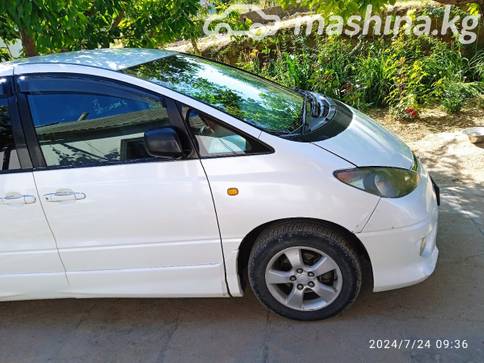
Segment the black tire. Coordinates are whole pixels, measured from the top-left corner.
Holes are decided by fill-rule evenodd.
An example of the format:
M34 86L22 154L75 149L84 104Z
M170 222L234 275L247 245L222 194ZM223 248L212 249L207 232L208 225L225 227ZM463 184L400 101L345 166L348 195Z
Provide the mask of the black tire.
M326 319L339 313L352 304L357 298L361 288L362 280L362 268L358 256L345 236L329 227L317 223L290 221L278 224L262 232L257 239L251 251L248 266L249 281L253 291L259 301L272 311L282 316L292 319L306 321ZM326 306L318 310L303 311L291 308L279 302L271 293L266 282L265 274L268 264L275 255L288 248L297 246L316 249L323 252L334 260L338 266L342 277L342 285L335 300Z

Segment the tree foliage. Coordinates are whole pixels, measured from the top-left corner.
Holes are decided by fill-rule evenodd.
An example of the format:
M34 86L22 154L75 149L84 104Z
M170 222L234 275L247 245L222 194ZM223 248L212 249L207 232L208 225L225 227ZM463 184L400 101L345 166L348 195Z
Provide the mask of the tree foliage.
M34 0L0 0L0 5L3 12L0 16L0 37L6 42L21 39L25 56L31 56L39 53L90 48L107 47L112 43L119 40L126 46L138 46L153 47L176 39L191 34L190 30L194 25L194 19L200 7L199 0Z
M319 0L279 0L280 4L287 6L294 5L301 6L314 11L324 14L335 14L343 16L347 16L364 12L368 5L372 5L374 9L378 10L387 5L392 5L396 3L396 0L327 0L323 1ZM484 0L434 0L445 5L449 4L459 6L469 4L477 4L481 6L481 9L484 5Z
M327 15L331 14L335 14L343 16L356 14L364 12L368 5L372 5L374 9L380 9L387 5L393 5L397 0L359 0L361 1L353 0L327 0L323 1L319 0L279 0L280 3L285 6L296 5L304 7L313 11Z

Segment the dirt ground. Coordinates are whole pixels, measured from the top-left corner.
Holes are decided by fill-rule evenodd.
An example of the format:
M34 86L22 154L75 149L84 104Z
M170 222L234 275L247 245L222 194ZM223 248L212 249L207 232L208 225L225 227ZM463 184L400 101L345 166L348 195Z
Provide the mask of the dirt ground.
M476 106L468 106L459 113L450 115L442 110L436 109L425 109L420 114L420 118L414 121L399 121L392 119L387 110L372 110L368 112L372 117L399 136L407 143L418 141L431 134L446 132L457 132L467 128L479 126L484 126L484 109Z
M394 120L383 110L372 111L371 115L388 129L392 131L408 144L421 159L434 171L443 176L443 183L467 183L477 188L484 189L484 145L475 145L469 142L468 137L462 132L467 128L479 126L484 126L484 110L469 106L460 113L453 115L449 115L442 111L435 109L423 111L420 119L413 122L399 121Z

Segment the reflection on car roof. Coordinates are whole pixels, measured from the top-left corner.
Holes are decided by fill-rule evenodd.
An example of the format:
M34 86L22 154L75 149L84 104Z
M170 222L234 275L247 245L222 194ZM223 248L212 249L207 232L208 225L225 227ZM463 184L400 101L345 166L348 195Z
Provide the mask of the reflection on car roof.
M21 64L71 64L88 66L117 71L155 60L166 57L175 53L167 50L133 48L111 48L107 49L99 49L60 53L33 57L21 59L10 62L3 63L3 66L13 66Z

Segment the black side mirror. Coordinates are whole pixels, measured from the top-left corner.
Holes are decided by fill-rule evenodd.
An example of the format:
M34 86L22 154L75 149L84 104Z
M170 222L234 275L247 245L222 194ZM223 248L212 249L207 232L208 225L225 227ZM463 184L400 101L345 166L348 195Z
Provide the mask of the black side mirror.
M174 159L182 157L184 152L181 140L176 129L170 126L164 127L145 131L144 135L144 139L146 150L150 156Z

